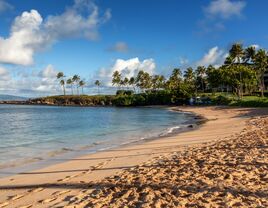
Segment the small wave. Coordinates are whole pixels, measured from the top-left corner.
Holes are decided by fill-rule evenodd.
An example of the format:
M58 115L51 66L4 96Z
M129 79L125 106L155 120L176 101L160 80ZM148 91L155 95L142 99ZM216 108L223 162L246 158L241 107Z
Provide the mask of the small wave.
M105 141L98 141L94 142L88 145L84 145L78 148L78 150L86 150L97 146L105 143Z
M59 150L57 150L49 152L48 155L49 157L53 157L64 153L74 151L74 149L68 148L62 148Z
M173 133L175 130L180 129L181 129L181 126L174 126L176 127L172 127L168 129L167 133L170 134L168 133Z
M35 157L33 158L29 158L13 161L7 162L9 163L0 164L0 169L11 168L12 168L24 165L30 163L37 162L45 159L41 157Z
M162 136L160 137L164 136L168 136L176 132L177 131L181 130L186 126L181 126L183 125L179 126L174 126L167 129L162 133L158 136Z

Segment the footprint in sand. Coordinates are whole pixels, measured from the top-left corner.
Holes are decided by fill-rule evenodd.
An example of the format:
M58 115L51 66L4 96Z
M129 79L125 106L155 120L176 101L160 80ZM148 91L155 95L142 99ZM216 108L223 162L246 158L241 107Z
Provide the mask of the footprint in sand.
M57 180L57 182L62 182L67 181L72 178L70 177L72 176L66 176L65 178Z
M43 188L37 188L32 190L31 190L28 192L36 193L41 191L45 189Z
M57 191L51 194L54 196L57 195L55 196L59 196L70 192L70 190L65 190L67 191Z
M25 196L26 195L14 195L16 196L12 196L8 199L12 201L13 201L21 198Z
M52 197L54 198L50 198L38 201L40 203L45 204L43 203L48 203L56 200L58 198L56 197Z
M5 206L9 205L9 202L3 202L5 203L0 203L0 208L7 207Z
M30 208L34 206L32 205L28 205L19 207L20 208Z
M57 182L64 182L76 177L78 177L88 172L86 171L83 172L75 175L67 176L65 178L57 180Z
M11 196L7 199L10 201L12 201L17 200L26 196L30 193L36 193L41 191L45 189L43 188L35 188L37 189L29 190L27 193L13 196ZM8 203L10 202L3 202L5 203L0 203L0 208L2 208L10 204ZM27 208L32 206L33 205L29 205L25 206L20 208Z

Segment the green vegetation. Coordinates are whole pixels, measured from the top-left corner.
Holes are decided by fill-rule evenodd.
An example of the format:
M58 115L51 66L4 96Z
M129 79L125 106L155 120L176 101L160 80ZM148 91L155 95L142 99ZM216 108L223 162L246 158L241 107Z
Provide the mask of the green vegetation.
M95 84L98 88L98 95L100 93L99 88L101 84L99 80L97 80L96 79Z
M65 86L65 81L64 77L65 77L63 73L64 72L59 72L57 75L57 79L61 80L60 81L60 85L63 87L63 91L64 95L66 95Z
M129 91L119 90L116 95L94 95L96 96L82 95L50 96L48 97L38 98L30 100L30 104L43 104L48 105L71 106L135 106L158 105L183 105L188 104L188 99L176 97L172 92L165 91L149 92L137 94L134 94L134 91L130 90ZM212 95L211 93L205 93L200 96L199 100L203 102L199 103L198 101L195 105L227 105L231 106L252 107L268 107L268 98L264 98L256 96L245 96L240 99L238 97L231 94L221 93L216 93Z
M66 95L65 88L66 83L71 87L73 96L57 96L45 98L47 102L50 103L72 105L105 105L128 106L155 105L177 105L188 104L189 98L194 98L195 104L203 104L242 106L267 106L267 92L265 92L265 76L268 66L268 53L263 49L256 50L253 46L244 49L242 45L237 43L232 46L226 59L222 66L216 67L211 65L207 67L203 66L199 66L194 69L190 67L183 72L178 68L173 69L170 77L166 78L162 75L150 75L147 71L140 70L135 77L126 77L118 71L115 71L112 76L112 82L113 86L117 87L117 91L116 95L106 96L90 96L84 95L83 88L86 84L77 74L65 81L65 76L62 72L58 73L57 78L63 89L63 94ZM102 82L96 79L95 84L98 88L98 93ZM74 95L73 86L76 86L77 96ZM82 95L79 97L79 89L82 89Z
M111 95L98 95L94 96L84 95L64 95L66 96L61 95L59 96L51 96L33 99L30 100L30 103L37 104L51 105L68 106L106 106L113 105L113 102L115 98L115 96Z
M268 98L264 98L253 96L248 96L246 97L242 97L244 98L234 101L228 104L231 106L249 107L268 107Z

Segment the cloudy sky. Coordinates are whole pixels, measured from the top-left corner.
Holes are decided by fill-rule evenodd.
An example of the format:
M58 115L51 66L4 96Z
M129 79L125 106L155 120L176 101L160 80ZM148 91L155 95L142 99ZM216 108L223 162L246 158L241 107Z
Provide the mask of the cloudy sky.
M93 84L98 78L103 84L102 92L110 92L110 78L113 71L118 70L128 77L133 76L139 70L143 69L152 74L161 73L168 76L174 67L180 67L184 69L188 66L207 65L211 64L216 66L222 63L231 44L235 42L242 42L245 46L256 45L267 48L268 35L267 22L268 17L267 10L268 4L267 0L203 0L126 0L33 0L0 0L0 94L20 95L30 97L57 94L61 92L55 77L57 71L63 71L67 77L78 73L87 83L86 93L93 94L97 92Z

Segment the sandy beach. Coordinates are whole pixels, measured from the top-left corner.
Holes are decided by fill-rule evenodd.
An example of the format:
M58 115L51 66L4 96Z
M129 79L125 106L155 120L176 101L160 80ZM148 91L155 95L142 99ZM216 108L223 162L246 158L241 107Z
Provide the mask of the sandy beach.
M267 148L268 140L268 109L213 107L174 107L173 110L180 110L192 112L205 117L209 120L197 129L181 133L175 136L144 142L80 157L67 159L61 163L53 165L34 171L21 173L8 177L0 179L0 207L92 207L268 207L268 152Z

